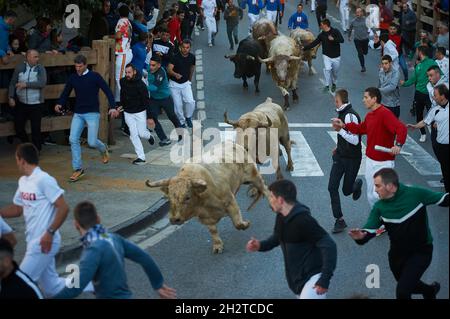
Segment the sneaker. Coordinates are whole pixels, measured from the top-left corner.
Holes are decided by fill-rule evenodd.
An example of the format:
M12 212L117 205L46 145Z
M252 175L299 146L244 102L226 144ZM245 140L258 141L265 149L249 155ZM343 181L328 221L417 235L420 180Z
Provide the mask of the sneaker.
M77 169L79 170L75 170L69 179L69 182L75 182L82 178L83 177L85 173L84 169Z
M168 139L165 139L159 142L159 146L163 147L164 146L170 145L171 143L172 142Z
M366 72L366 68L364 67L362 67L361 70L362 73Z
M357 178L354 183L353 188L352 199L356 201L357 200L359 199L362 193L362 186L363 182L362 179L358 178Z
M436 299L436 296L440 290L441 286L440 287L440 283L435 281L429 286L431 286L433 290L432 294L423 294L424 299Z
M233 51L234 50L234 46L230 46L229 50Z
M152 134L149 139L148 140L148 141L150 145L154 145L155 141L154 137L153 136Z
M334 93L336 90L336 84L333 83L331 88L331 92Z
M323 89L324 94L325 93L329 92L329 86L325 86Z
M380 236L386 232L385 226L383 224L381 227L376 230L376 237Z
M345 219L336 219L336 221L333 230L332 228L332 233L339 233L344 231L347 226L347 225L344 220Z
M213 47L213 44L211 43L208 44L209 47Z
M105 145L106 147L105 151L102 154L102 162L103 164L107 164L109 161L109 150L107 145Z
M419 140L419 142L424 143L426 140L426 136L427 138L426 134L422 134Z
M192 119L190 118L186 118L186 124L189 128L193 128L193 126Z
M146 161L139 158L135 159L132 163L132 164L137 165L145 165L146 163Z

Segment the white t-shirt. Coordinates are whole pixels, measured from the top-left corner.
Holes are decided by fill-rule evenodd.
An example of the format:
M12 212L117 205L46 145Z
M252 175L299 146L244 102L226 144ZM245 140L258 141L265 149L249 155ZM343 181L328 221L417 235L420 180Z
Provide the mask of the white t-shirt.
M12 232L13 231L11 227L0 217L0 238L4 235Z
M214 17L214 11L216 7L216 1L214 0L203 0L202 3L201 7L204 9L204 13L206 17Z
M449 81L449 59L446 57L445 56L442 60L438 60L438 59L435 60L441 70L444 74L444 81L448 83Z
M121 32L122 36L121 40L116 39L116 43L115 54L117 55L121 55L129 53L131 49L131 48L132 26L130 20L126 18L121 18L118 22L115 28L115 32Z
M18 188L15 194L13 202L17 205L23 207L23 211L26 229L25 232L27 244L33 243L35 241L39 242L41 238L53 222L56 210L54 204L59 197L64 194L64 190L59 187L55 179L38 167L36 167L30 176L23 176L19 179ZM53 237L54 241L60 241L61 238L58 230Z

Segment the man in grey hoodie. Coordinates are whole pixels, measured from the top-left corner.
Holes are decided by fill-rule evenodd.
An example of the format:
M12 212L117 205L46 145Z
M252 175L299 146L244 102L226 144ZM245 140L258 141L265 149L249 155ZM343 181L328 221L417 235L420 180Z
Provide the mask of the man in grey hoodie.
M392 59L390 55L387 54L382 57L382 61L381 66L379 73L379 83L378 87L381 93L382 97L382 104L392 111L395 116L399 119L400 111L400 96L398 84L399 84L400 76L399 70L394 68Z
M22 143L29 142L25 128L26 121L29 119L31 123L32 142L40 152L41 148L41 121L42 115L41 111L44 101L43 89L45 88L47 80L47 76L45 68L39 63L39 53L35 50L28 50L26 54L26 60L21 64L17 65L14 72L9 86L9 90L8 94L10 107L15 108L15 128L17 136L20 138Z
M366 24L366 18L364 17L364 13L362 9L358 7L355 13L356 17L350 24L348 32L348 40L351 40L352 31L354 31L354 43L358 54L358 58L361 66L361 72L366 72L364 56L368 54L369 34L369 30Z

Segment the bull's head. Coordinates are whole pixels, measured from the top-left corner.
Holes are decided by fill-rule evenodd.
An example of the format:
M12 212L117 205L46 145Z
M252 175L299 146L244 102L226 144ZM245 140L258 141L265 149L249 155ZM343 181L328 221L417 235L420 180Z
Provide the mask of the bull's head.
M272 66L275 70L278 80L282 83L286 82L287 79L289 63L292 61L298 61L302 59L302 58L297 56L291 55L292 56L282 55L276 55L278 56L271 57L264 59L259 59L261 63L265 63L269 66Z
M245 71L247 68L246 64L250 61L254 61L257 59L256 58L250 55L246 54L236 54L234 55L225 55L224 57L229 60L233 62L235 66L234 77L237 78L241 78L245 75Z
M206 191L207 187L206 181L199 179L190 179L175 177L170 179L166 179L155 182L146 181L146 185L149 187L159 187L168 197L170 204L169 219L171 223L179 225L182 224L194 216L196 207L199 203L199 195Z

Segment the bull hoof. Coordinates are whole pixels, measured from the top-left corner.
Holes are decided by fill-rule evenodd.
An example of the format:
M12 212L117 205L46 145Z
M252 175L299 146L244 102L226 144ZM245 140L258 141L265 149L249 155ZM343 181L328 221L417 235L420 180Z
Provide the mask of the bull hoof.
M223 244L219 245L213 245L213 254L219 254L223 253Z
M236 229L241 230L245 230L250 226L250 222L248 221L243 221L243 222L237 225L236 228Z
M288 164L286 168L286 171L293 171L294 169L294 167L292 163L290 164Z
M284 105L284 107L283 107L285 111L291 110L290 109L290 105Z
M255 198L259 193L257 188L253 186L249 186L247 193L247 195L251 198Z

